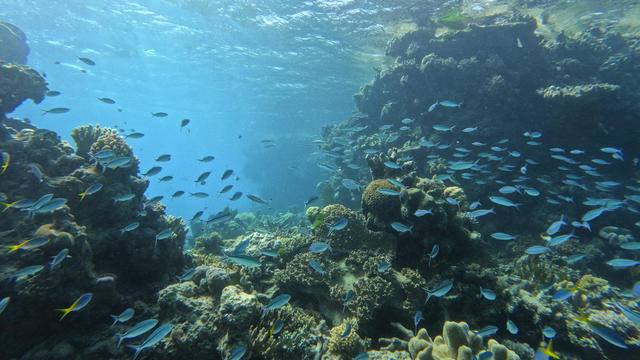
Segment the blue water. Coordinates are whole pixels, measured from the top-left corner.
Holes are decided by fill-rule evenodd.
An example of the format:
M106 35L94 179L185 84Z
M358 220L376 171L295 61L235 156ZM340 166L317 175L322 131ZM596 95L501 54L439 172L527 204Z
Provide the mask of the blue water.
M50 89L61 91L61 96L46 98L41 104L25 103L10 115L29 118L36 126L51 129L72 144L71 129L84 124L97 124L136 130L145 134L145 138L128 140L140 160L142 173L156 164L164 169L152 179L146 196L164 195L169 214L190 218L199 209L213 214L229 204L228 197L235 191L258 194L271 201L271 210L278 211L292 204L300 204L315 192L316 181L324 174L311 161L315 149L310 140L318 138L323 126L343 121L353 110L352 95L374 75L374 68L383 62L384 44L389 36L377 22L393 16L396 10L367 2L323 2L307 5L296 2L267 1L254 4L242 4L235 1L200 2L148 1L141 2L115 1L104 2L5 1L0 11L0 17L20 27L27 35L30 52L27 64L46 74ZM227 168L235 169L234 189L219 198L214 194L223 187L219 176ZM183 198L171 199L170 195L177 190L209 192L208 199ZM70 107L70 113L41 115L41 108ZM205 186L195 185L194 180L203 171L213 171ZM245 198L231 205L241 210L248 210L253 205ZM165 153L173 155L169 163L154 164L154 158ZM277 147L265 149L260 142L263 138L276 140ZM195 160L213 154L217 159L206 165ZM77 60L78 56L93 59L98 65L89 66ZM97 101L98 96L116 100L114 106ZM185 118L191 119L189 126L181 131L178 124ZM170 115L164 118L151 117L151 113L162 111ZM159 182L158 177L173 175L171 182Z

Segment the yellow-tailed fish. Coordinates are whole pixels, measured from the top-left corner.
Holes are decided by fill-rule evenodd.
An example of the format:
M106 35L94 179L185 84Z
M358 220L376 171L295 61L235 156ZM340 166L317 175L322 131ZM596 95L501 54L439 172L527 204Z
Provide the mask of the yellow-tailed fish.
M8 247L9 251L6 253L11 253L18 250L19 249L26 245L30 240L31 239L29 239L19 244L13 245L9 245Z
M79 311L83 308L88 304L92 297L92 293L86 293L82 295L69 307L64 309L56 309L56 311L58 311L62 312L62 314L59 320L61 321L71 312Z
M0 174L2 174L5 172L9 165L10 161L10 154L7 152L2 152L2 161L3 163L1 169Z
M552 340L549 340L548 344L546 348L540 347L538 350L543 354L547 356L549 356L555 359L560 359L560 358L557 354L553 352L552 347Z
M24 200L20 200L10 203L6 203L0 202L0 203L3 208L0 212L4 212L10 208L16 205L17 205L23 201Z

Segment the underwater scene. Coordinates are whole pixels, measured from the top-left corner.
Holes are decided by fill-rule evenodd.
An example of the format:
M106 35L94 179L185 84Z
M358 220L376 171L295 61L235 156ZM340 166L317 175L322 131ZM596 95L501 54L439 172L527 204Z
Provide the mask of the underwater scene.
M640 3L628 0L213 0L85 1L3 0L0 18L0 359L366 360L461 360L640 359Z

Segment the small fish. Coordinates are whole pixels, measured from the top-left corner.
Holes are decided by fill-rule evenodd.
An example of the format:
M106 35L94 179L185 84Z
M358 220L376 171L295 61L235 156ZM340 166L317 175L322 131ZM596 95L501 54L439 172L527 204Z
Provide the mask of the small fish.
M284 322L282 320L278 319L277 319L272 326L270 330L270 335L277 335L282 330L284 326Z
M241 347L234 349L232 352L225 360L240 360L244 355L246 351L247 350L243 347Z
M387 167L393 169L400 169L401 167L402 166L392 161L385 161L384 164Z
M195 181L196 183L200 183L201 185L205 185L205 180L209 177L211 173L210 171L207 171L200 174Z
M190 220L193 221L198 219L203 215L204 211L199 211L195 213Z
M274 258L279 256L277 251L276 250L268 249L263 249L259 252L263 255Z
M349 290L348 290L345 297L343 301L343 308L342 312L344 315L344 311L345 309L350 303L353 299L355 295L355 292L351 289Z
M35 213L45 213L52 212L58 210L63 207L67 203L67 199L63 198L55 198L48 201L38 208L32 211Z
M331 247L329 243L321 242L315 242L310 245L309 250L310 252L315 253L322 253L327 250L332 251Z
M155 112L157 113L152 113L152 116L157 117L164 117L168 116L168 114L164 112Z
M88 58L84 57L78 57L76 58L87 65L94 66L97 64L94 61Z
M514 203L510 200L506 198L498 196L489 196L490 201L494 202L493 203L507 207L515 207L517 210L521 204Z
M446 107L455 108L460 108L462 104L462 102L460 103L456 103L452 101L446 100L445 101L441 101L440 100L439 105Z
M588 255L586 254L575 254L573 255L572 255L564 257L564 260L571 264L578 262L585 258Z
M231 201L235 201L239 199L243 194L242 192L235 192L232 196L232 197L228 199Z
M423 315L421 311L418 311L414 316L414 335L417 334L417 328L420 321L424 320Z
M634 267L638 265L640 265L640 261L638 261L630 259L619 258L615 258L606 262L606 264L607 264L617 269L625 269Z
M32 239L22 246L21 250L30 250L38 248L45 245L50 241L47 237L38 237L33 239Z
M78 194L80 197L80 201L82 201L87 195L91 195L97 192L102 189L103 185L99 183L89 186L83 193Z
M223 187L218 193L219 194L225 193L229 191L234 186L232 185L227 185Z
M195 274L196 270L195 268L191 268L187 270L181 275L177 277L179 282L183 282L191 280Z
M189 192L190 196L198 198L205 198L209 196L209 194L205 192L197 192L195 193L190 193Z
M143 334L147 332L156 326L159 320L153 319L150 319L139 322L123 334L115 334L118 339L117 348L121 344L122 340L134 338Z
M555 359L560 359L560 356L553 352L552 347L552 340L550 340L546 348L542 347L542 346L538 348L536 354L535 352L534 360L548 360L550 356L551 357Z
M46 110L42 109L42 115L49 114L47 113L56 114L60 114L69 112L71 110L68 108L61 107L57 107L55 108L54 108Z
M34 265L32 266L28 266L20 269L13 273L10 277L10 278L14 279L18 279L25 276L32 276L44 269L44 266L40 265Z
M557 334L557 332L552 327L546 326L542 331L542 333L545 337L549 339L553 339Z
M465 133L470 133L478 130L478 127L468 127L470 128L466 128L461 131Z
M437 100L436 102L430 105L428 109L428 112L432 112L437 107L439 103Z
M134 316L135 310L132 308L128 308L118 315L110 315L110 317L115 320L114 321L110 327L113 327L117 322L123 323L129 320Z
M138 228L140 224L138 222L134 222L129 224L120 230L120 235L122 235L126 232L128 232L134 230Z
M344 332L340 335L340 338L344 338L348 336L350 334L352 326L351 323L346 323Z
M377 264L377 269L378 273L384 273L385 271L389 269L390 265L387 261L383 261Z
M401 233L410 232L412 232L413 226L414 225L408 226L403 224L399 222L393 222L392 224L391 222L391 227L395 230Z
M70 307L62 309L56 309L56 311L62 312L62 314L59 320L62 321L70 312L74 312L78 311L82 309L89 303L92 298L93 294L91 293L86 293L82 295L70 306Z
M494 301L496 299L496 295L494 291L490 289L483 289L481 286L480 288L481 296L490 301Z
M597 334L611 344L615 346L620 348L627 349L628 347L624 340L615 330L608 327L595 321L590 320L585 317L577 317L572 320L583 322L588 324L591 330Z
M107 104L115 104L115 101L113 99L105 97L101 98L96 98L100 101Z
M498 327L494 326L487 326L483 328L473 332L477 335L484 338L486 336L490 336L496 334L498 331Z
M189 124L190 123L190 119L182 119L180 123L180 127L182 128Z
M154 248L156 247L158 239L159 240L164 240L170 237L173 233L172 229L171 228L167 228L156 234L154 244Z
M154 166L144 173L141 175L149 177L156 175L161 172L162 168L163 167L158 166Z
M49 266L50 271L53 271L57 265L58 265L65 259L71 256L68 256L69 250L65 248L61 250L54 256L53 256Z
M0 301L0 314L5 310L8 305L10 301L10 297L6 297L1 300Z
M272 310L276 310L284 306L290 301L291 297L290 295L286 294L282 294L271 300L266 306L262 308L262 316L263 318L266 313L266 312Z
M163 154L159 156L155 159L155 161L160 162L167 162L171 160L171 155L169 154Z
M164 324L156 329L153 333L138 346L134 346L130 345L127 347L134 349L135 353L132 360L135 360L141 351L147 348L151 348L157 343L165 337L171 332L173 328L173 324Z
M540 255L550 251L550 248L545 246L535 245L537 246L532 246L526 249L525 252L526 254L533 255Z
M476 218L490 214L495 214L494 208L490 208L492 209L481 209L470 212L467 216L472 218Z
M251 268L255 267L259 267L261 265L260 261L256 258L251 256L245 255L227 255L226 258L237 264Z
M7 169L10 163L11 156L10 155L8 152L2 152L1 154L2 160L2 164L1 168L0 175L4 174L4 173Z
M144 134L139 132L134 132L132 133L123 135L124 138L140 139L140 138L144 137Z
M234 171L235 170L229 169L227 170L225 170L221 177L221 180L224 180L228 178L232 175L233 175Z
M46 97L47 96L52 97L58 96L62 93L60 91L52 90L45 92Z
M516 324L512 321L511 320L507 320L507 324L506 325L507 329L510 333L514 335L518 334L519 330L519 329Z
M348 224L348 219L344 218L340 218L342 219L337 220L334 224L329 226L329 231L327 235L327 237L331 235L334 231L339 231L344 229Z
M414 216L419 217L421 217L428 214L433 214L432 209L427 210L421 209L419 209L414 212Z
M182 196L186 193L184 191L180 190L175 192L171 195L172 197L173 198L177 198Z
M576 290L574 289L559 289L552 297L552 301L562 301L566 300L571 297Z
M256 203L263 204L268 204L268 202L264 199L258 195L252 194L245 194L246 197L250 200Z
M505 233L497 232L490 235L493 238L497 240L505 241L509 241L514 240L518 238L518 236L514 235L507 234Z
M198 159L198 161L203 162L210 162L214 160L216 158L213 156L210 155L206 156L202 157L204 158Z
M382 188L384 189L377 189L377 192L384 195L393 196L399 196L400 194L400 192L395 190L390 189L386 189Z
M444 125L436 124L437 125L433 125L432 128L437 131L444 132L450 132L454 129L456 125L454 125L450 127L448 127Z
M326 274L321 265L318 263L312 260L309 261L309 266L319 273L322 277L323 276Z
M438 297L442 297L444 296L452 289L453 285L453 281L451 280L445 280L433 289L431 290L424 288L423 289L427 294L427 299L425 300L425 304L427 303L432 296Z
M429 256L428 266L430 267L430 264L433 259L438 255L439 251L439 246L438 244L434 244L430 253L428 256Z
M304 202L304 206L306 207L314 202L320 198L317 196L311 196L308 200Z

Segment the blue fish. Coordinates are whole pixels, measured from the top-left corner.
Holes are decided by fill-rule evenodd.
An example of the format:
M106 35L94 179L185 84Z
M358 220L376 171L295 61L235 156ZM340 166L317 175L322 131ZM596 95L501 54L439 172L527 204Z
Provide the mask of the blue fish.
M318 263L312 260L310 260L309 263L310 267L312 268L323 276L326 274L321 265Z
M419 209L414 212L414 216L419 217L421 217L428 214L433 214L432 209L427 210L421 209Z
M267 311L280 309L280 308L284 306L290 301L291 297L290 295L286 294L282 294L271 300L267 305L262 308L263 312L261 318L262 316L263 318Z
M412 232L413 226L414 225L408 226L398 222L393 222L391 225L392 228L397 231L401 233L410 232Z
M400 169L401 167L402 166L394 162L390 161L385 161L384 164L387 167L393 169Z
M432 260L438 255L439 251L439 246L438 244L434 244L430 253L428 256L429 256L429 260L428 265L430 267L431 260Z
M390 265L387 261L383 261L377 264L377 269L378 273L384 273L390 266Z
M342 313L344 313L345 308L348 306L354 297L355 296L355 292L352 290L348 290L346 294L345 298L343 301L343 308Z
M344 218L337 220L336 223L335 223L329 227L329 231L327 235L328 236L330 236L333 231L339 231L344 229L348 224L348 219Z
M425 304L429 301L430 297L434 296L437 297L442 297L444 296L452 289L453 285L453 281L451 280L445 280L433 289L431 290L424 288L423 289L427 294L427 299L425 300Z
M480 286L481 296L490 301L494 301L496 299L496 295L494 291L490 289L484 289L481 287Z
M394 196L399 196L400 194L400 192L395 190L390 189L386 189L382 188L384 189L377 189L378 193L385 195Z
M519 330L517 326L513 321L509 320L507 320L507 326L506 324L507 329L510 333L514 335L518 334Z
M557 332L551 327L548 326L544 328L542 332L545 337L549 339L550 339L554 338L557 334Z
M246 349L243 347L239 347L235 349L232 352L225 360L240 360L244 355L246 353Z
M498 328L495 326L487 326L479 330L474 331L475 334L481 337L490 336L495 334L498 332Z
M421 320L424 320L422 312L418 311L414 316L414 334L417 334L417 327Z
M638 265L640 265L640 261L633 260L631 259L617 258L606 262L606 264L607 264L617 269L625 269L634 267Z
M340 335L340 338L344 338L348 336L350 334L352 326L351 323L346 323L344 332Z
M310 245L309 250L310 252L315 253L321 253L327 250L332 251L329 243L321 242L315 242Z
M500 232L495 232L497 233L492 233L490 236L495 239L498 240L505 241L509 241L514 240L518 238L518 236L514 235L512 235Z

